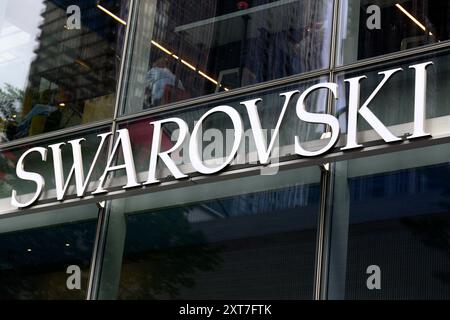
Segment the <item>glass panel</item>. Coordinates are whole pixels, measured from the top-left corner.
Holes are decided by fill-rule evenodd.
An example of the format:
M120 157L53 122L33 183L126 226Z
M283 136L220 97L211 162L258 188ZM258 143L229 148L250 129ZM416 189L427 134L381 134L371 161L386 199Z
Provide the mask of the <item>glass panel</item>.
M390 154L335 163L331 249L329 279L329 299L450 299L450 161L450 144L445 144ZM367 269L371 266L375 266L380 269Z
M170 191L151 193L126 199L112 201L107 241L99 294L100 299L166 299L170 298L187 299L313 299L313 289L317 219L320 195L320 170L314 167L283 172L271 177L261 175L199 185Z
M274 137L274 131L286 98L280 94L295 90L302 92L314 84L326 82L327 78L322 77L316 80L303 81L294 85L253 92L244 96L223 99L214 103L191 107L180 110L166 112L125 121L119 124L120 129L126 128L129 132L134 159L135 168L139 175L138 180L143 183L147 178L154 127L150 122L176 117L185 121L188 125L190 133L199 119L209 110L216 106L225 105L232 107L240 114L244 128L244 134L236 155L230 165L259 165L255 141L246 109L242 102L259 98L263 99L257 103L257 107L263 132L268 144L270 140L274 138L274 143L270 158L270 162L275 165L261 167L261 174L273 175L278 172L277 164L281 159L295 155L294 144L296 134L304 148L311 151L316 151L325 146L329 141L328 137L322 137L326 125L314 123L307 123L300 120L296 114L296 106L300 93L293 94L286 109L278 135ZM202 124L201 135L200 152L202 159L207 167L214 167L222 165L230 153L234 142L234 128L230 117L224 113L218 112L207 117ZM192 166L189 151L190 134L188 134L185 139L180 149L170 153L171 158L184 174L188 174L196 172ZM327 107L327 89L320 89L311 93L306 102L307 110L311 112L324 113ZM178 140L179 129L178 124L171 122L163 124L163 131L161 141L161 152L171 149ZM158 161L157 174L158 179L172 179L173 175L162 161ZM126 170L118 170L114 176L118 179L109 180L109 187L123 186L123 176ZM119 157L118 163L123 163L122 152L115 155Z
M337 64L348 64L358 60L409 49L450 39L450 28L448 22L450 18L450 1L443 0L341 0L341 15Z
M87 0L79 1L57 0L21 0L2 0L0 6L0 142L8 141L112 117L115 102L116 84L118 77L125 27L119 20L113 18L110 14L126 19L128 8L128 0L105 0L101 1Z
M58 209L54 211L35 213L0 219L0 299L85 299L88 286L89 271L93 249L98 209L94 204L65 209Z
M263 99L257 105L262 129L267 141L273 138L276 125L286 98L280 94L295 90L302 92L314 84L326 82L328 78L320 78L315 80L303 81L294 85L286 86L253 92L247 95L225 99L209 104L190 107L185 109L161 113L119 123L119 127L128 129L134 156L136 171L145 175L149 168L149 163L154 127L150 122L175 117L182 119L188 124L189 132L193 132L193 127L206 112L214 107L222 105L231 106L240 114L244 128L244 136L232 165L258 164L258 156L256 150L256 146L245 106L241 102L259 98ZM328 144L329 138L320 139L325 130L325 125L302 122L296 115L296 104L301 94L292 95L282 121L279 133L274 139L275 143L271 155L271 163L278 163L281 157L285 158L295 154L294 146L295 136L297 135L304 148L311 151L317 150ZM223 113L217 113L209 116L202 124L201 156L207 165L212 167L221 165L229 154L234 142L234 128L230 117ZM194 172L189 156L189 134L180 149L170 154L175 163L180 166L180 170L186 174ZM327 107L327 89L313 91L306 101L308 112L324 113ZM163 133L161 141L161 152L171 149L178 140L179 127L174 123L163 124ZM158 161L159 169L158 178L165 178L171 174L162 161ZM261 170L261 174L274 175L279 169L275 167L266 167ZM116 180L117 185L121 184L122 180ZM126 173L122 169L117 175ZM143 182L147 176L141 176Z
M11 200L12 190L16 190L18 198L21 203L25 203L32 198L36 190L36 183L32 181L20 179L16 173L16 169L17 163L22 154L34 147L42 147L47 148L47 156L46 161L42 161L41 154L37 152L29 153L24 159L24 168L26 171L38 173L45 179L45 185L40 200L56 198L54 168L52 151L48 146L52 144L61 143L67 143L60 147L61 151L64 176L65 183L74 162L72 147L66 142L73 139L83 138L86 140L80 142L83 162L83 169L85 177L87 176L97 151L100 145L101 140L97 135L103 133L110 132L110 127L101 127L69 136L59 137L51 140L38 142L0 151L0 215L7 212L17 209L11 205ZM86 192L93 191L96 186L91 182L96 182L100 177L106 165L107 157L107 146L108 140L107 140L100 151L96 164L93 168L91 177L87 185ZM73 174L66 195L75 195L76 191L74 187L75 183L75 179Z
M129 75L125 114L138 112L148 108L172 102L236 88L327 67L329 63L333 1L319 0L295 0L209 1L142 0L140 5Z
M450 79L447 75L450 73L449 50L439 52L410 59L405 59L338 74L337 81L340 91L339 98L336 103L335 114L339 119L342 133L347 133L349 85L343 80L366 75L367 79L360 80L360 107L365 103L383 79L383 75L377 73L401 67L403 71L393 74L367 106L375 115L394 135L401 137L413 133L414 127L415 82L416 72L408 66L428 62L433 62L426 69L427 78L426 89L426 110L425 131L434 136L443 136L450 135L450 129L448 125L450 121L450 108L448 90L450 86ZM378 140L382 140L367 121L359 115L357 124L360 135L359 142Z

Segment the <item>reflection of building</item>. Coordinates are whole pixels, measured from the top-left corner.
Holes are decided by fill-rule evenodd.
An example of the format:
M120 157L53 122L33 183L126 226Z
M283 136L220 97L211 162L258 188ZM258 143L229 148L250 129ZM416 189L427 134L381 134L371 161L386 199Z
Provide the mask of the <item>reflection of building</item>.
M185 38L183 33L173 33L178 26L197 21L199 18L204 19L214 17L218 6L217 1L208 1L204 0L195 2L170 0L168 1L142 1L139 10L146 13L146 18L138 24L139 32L146 35L147 41L137 45L134 52L134 62L130 80L137 83L136 89L130 94L128 103L133 110L141 110L147 102L143 103L147 84L142 79L146 78L148 72L156 61L162 58L168 58L168 68L177 78L175 82L180 81L187 91L179 94L185 98L199 95L204 89L205 85L210 85L209 81L195 73L186 65L181 63L181 59L201 70L206 71L210 52L210 46L214 36L213 29L202 34L202 38L209 44L198 46L195 42ZM153 46L149 49L152 40L179 56L178 60L168 57L166 53ZM163 103L178 100L177 95L169 92Z
M145 21L139 21L138 25L139 31L144 33L149 42L153 41L150 52L147 47L140 44L135 48L134 67L132 71L132 79L141 82L145 74L161 56L168 59L170 71L181 81L186 89L183 94L169 94L162 104L218 92L284 77L290 74L296 74L319 68L328 61L329 55L321 49L328 44L327 36L331 30L331 26L328 22L331 18L331 10L321 1L281 1L269 2L262 0L246 1L247 5L239 5L237 1L218 2L212 1L205 1L193 3L189 1L145 1L141 3L140 10L147 13ZM142 87L132 92L133 100L127 104L133 111L148 103L140 98L146 84L142 83ZM316 16L311 16L308 12L315 12Z
M45 9L42 13L42 22L39 26L40 32L38 39L39 45L35 50L35 58L31 64L22 112L22 120L27 121L15 136L20 137L50 131L63 127L103 118L111 114L120 59L116 53L117 49L116 40L123 26L97 8L95 0L85 0L76 2L81 10L81 29L67 29L66 24L67 19L66 8L73 2L61 0L46 0ZM119 11L119 1L104 1L103 4L115 12ZM33 114L33 109L38 105L46 105L51 106L52 110Z

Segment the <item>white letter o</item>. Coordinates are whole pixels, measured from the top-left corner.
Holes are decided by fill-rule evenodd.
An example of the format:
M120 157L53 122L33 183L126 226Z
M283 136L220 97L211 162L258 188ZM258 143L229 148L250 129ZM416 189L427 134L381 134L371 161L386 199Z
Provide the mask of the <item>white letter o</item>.
M240 145L243 135L243 125L242 120L238 112L233 107L222 105L224 106L218 106L205 113L198 121L195 125L190 138L189 145L189 154L191 163L195 170L203 174L210 174L217 173L228 165L234 158ZM232 120L234 128L234 142L230 154L226 159L224 163L219 166L212 168L204 165L202 159L199 149L199 144L198 133L204 120L210 115L217 112L222 112L228 115Z

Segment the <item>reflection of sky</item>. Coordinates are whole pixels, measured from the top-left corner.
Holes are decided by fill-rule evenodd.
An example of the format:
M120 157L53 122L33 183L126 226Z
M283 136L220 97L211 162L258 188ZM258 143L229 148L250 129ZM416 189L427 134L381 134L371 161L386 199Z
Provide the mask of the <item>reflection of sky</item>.
M0 87L3 87L6 82L16 87L23 89L26 85L30 64L34 58L34 54L33 50L37 47L38 43L36 39L40 31L39 26L42 19L41 13L45 6L43 0L0 0Z

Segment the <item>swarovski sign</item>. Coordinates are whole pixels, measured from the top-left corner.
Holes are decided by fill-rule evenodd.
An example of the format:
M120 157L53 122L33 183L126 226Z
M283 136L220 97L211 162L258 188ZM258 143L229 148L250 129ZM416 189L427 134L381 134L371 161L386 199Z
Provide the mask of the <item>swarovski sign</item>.
M109 192L105 186L106 180L111 173L118 170L125 170L126 183L121 187L125 189L158 184L157 165L160 160L176 180L188 177L175 163L170 155L181 147L184 143L188 143L189 157L192 167L196 172L206 175L218 173L232 162L243 139L244 127L242 117L235 108L225 105L220 105L209 110L200 117L190 133L188 125L184 120L175 117L149 122L149 131L153 126L153 133L148 170L145 181L138 181L129 133L127 129L119 129L106 165L91 194L95 196ZM268 142L262 127L258 110L258 104L262 99L247 100L240 103L247 113L259 163L265 165L269 163L271 153L290 102L296 97L296 114L299 120L308 123L323 124L329 127L330 137L326 145L315 151L307 150L300 142L300 137L292 136L296 155L303 157L311 157L323 155L335 146L340 136L340 123L334 115L323 113L314 113L306 111L306 101L309 95L318 90L328 90L334 99L338 99L338 84L326 82L314 85L302 92L295 90L279 94L283 104L271 137ZM24 170L24 160L32 153L37 153L42 161L47 161L49 149L52 155L57 200L64 200L70 182L75 179L76 196L80 198L86 195L93 171L102 150L106 147L108 139L113 135L109 132L98 135L100 142L86 175L83 169L82 143L85 139L81 138L68 141L73 155L73 163L68 175L64 178L62 153L61 149L66 143L62 142L43 147L35 147L24 152L18 160L16 168L17 178L34 182L37 186L32 196L25 201L18 196L17 190L12 190L11 204L19 209L33 205L40 197L44 189L45 181L44 177L38 173ZM350 150L363 147L357 140L357 127L358 117L362 117L386 143L396 142L403 139L394 135L375 115L369 108L371 102L394 74L405 71L401 68L396 68L378 73L384 77L366 100L361 103L360 85L365 76L354 77L345 80L349 87L347 114L347 134L346 143L340 150ZM230 118L233 126L233 143L223 162L216 166L207 165L202 158L200 138L202 126L206 119L216 113L221 113ZM427 89L427 67L434 63L427 62L409 66L415 77L414 107L414 130L408 139L430 136L425 130L426 95ZM161 144L164 125L169 124L178 126L179 132L176 143L168 150L162 151ZM116 164L114 160L120 150L123 157L123 164Z

